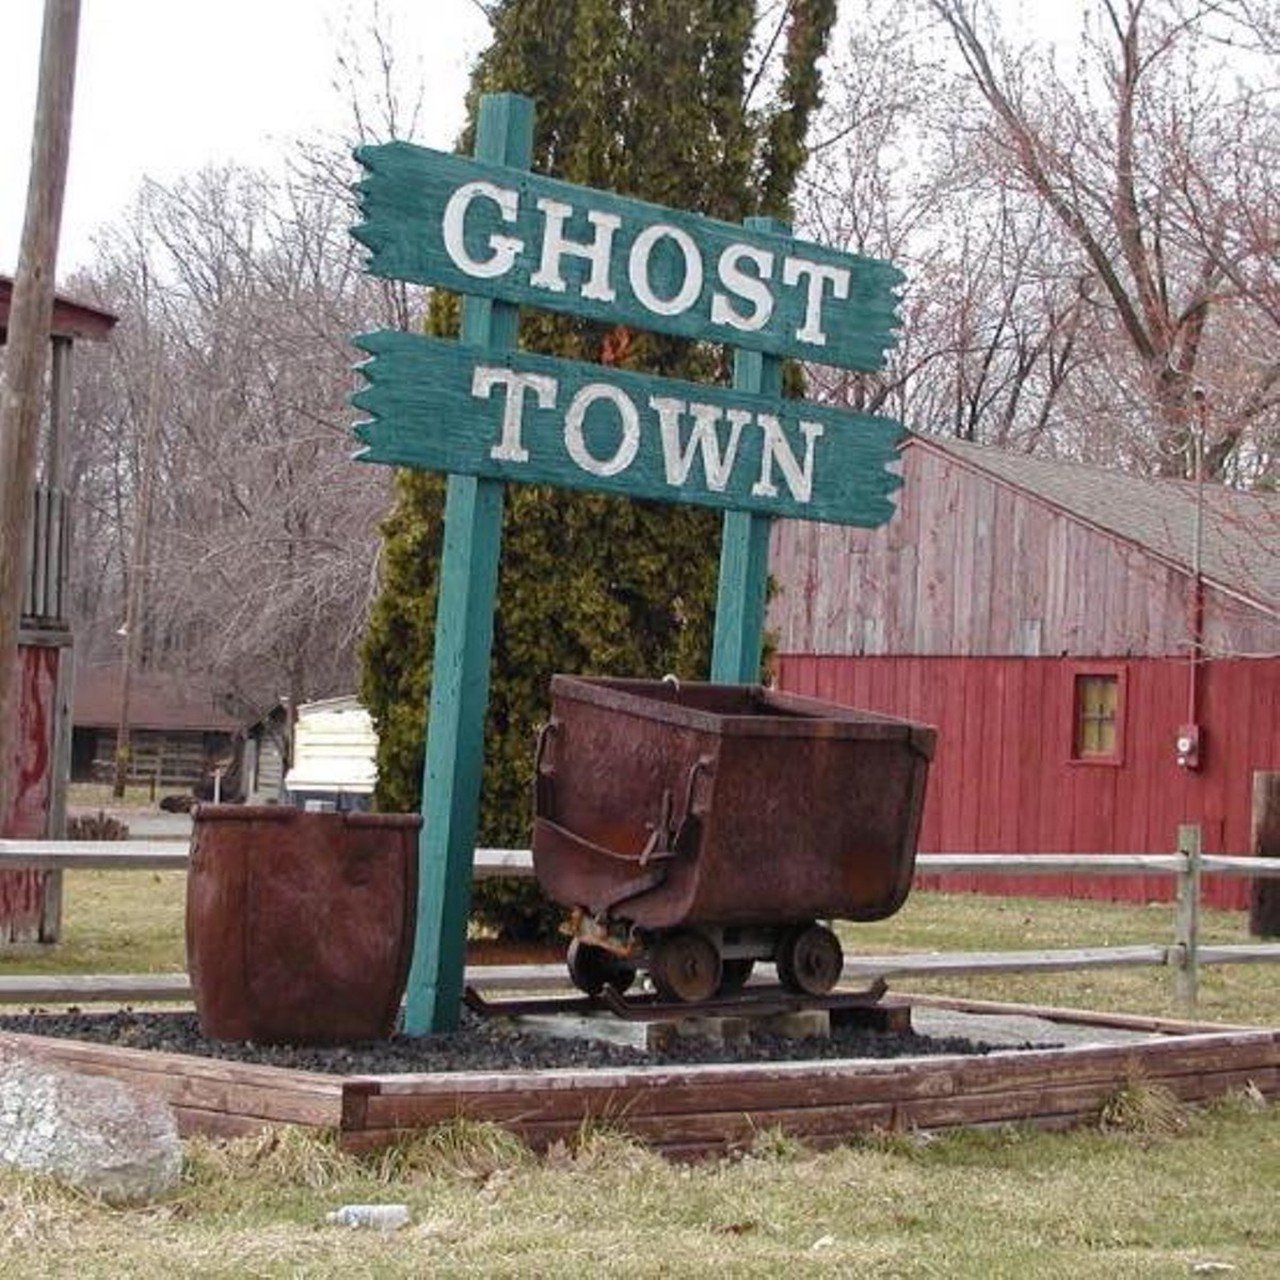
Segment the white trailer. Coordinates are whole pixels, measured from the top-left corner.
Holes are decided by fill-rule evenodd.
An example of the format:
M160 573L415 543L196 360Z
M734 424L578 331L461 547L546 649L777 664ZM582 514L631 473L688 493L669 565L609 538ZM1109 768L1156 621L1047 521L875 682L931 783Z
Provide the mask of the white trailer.
M377 775L376 756L378 741L371 717L353 694L298 706L293 738L292 764L283 783L290 802L300 807L357 810L370 808Z

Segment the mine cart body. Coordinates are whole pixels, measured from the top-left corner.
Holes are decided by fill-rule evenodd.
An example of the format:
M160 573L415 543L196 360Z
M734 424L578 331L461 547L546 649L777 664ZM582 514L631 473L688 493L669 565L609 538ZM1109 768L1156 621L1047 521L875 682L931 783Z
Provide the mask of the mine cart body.
M644 931L694 927L722 934L741 926L786 926L817 919L875 920L891 915L903 904L911 885L927 770L936 739L933 728L756 687L554 676L551 719L538 744L533 852L537 876L548 896L599 921L619 921Z

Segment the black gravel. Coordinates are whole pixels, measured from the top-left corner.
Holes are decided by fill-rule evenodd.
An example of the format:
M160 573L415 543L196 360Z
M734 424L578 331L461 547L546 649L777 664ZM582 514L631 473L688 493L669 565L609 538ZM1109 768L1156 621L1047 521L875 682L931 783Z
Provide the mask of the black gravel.
M725 1044L702 1038L680 1038L659 1050L625 1047L586 1038L563 1038L532 1030L511 1018L483 1018L464 1008L458 1031L419 1037L398 1035L386 1040L319 1048L216 1041L202 1036L194 1013L132 1011L54 1013L33 1009L25 1013L0 1015L0 1030L344 1075L608 1067L702 1063L729 1063L944 1054L982 1054L997 1047L959 1037L935 1037L852 1028L833 1029L830 1038L789 1038L755 1032L743 1040Z

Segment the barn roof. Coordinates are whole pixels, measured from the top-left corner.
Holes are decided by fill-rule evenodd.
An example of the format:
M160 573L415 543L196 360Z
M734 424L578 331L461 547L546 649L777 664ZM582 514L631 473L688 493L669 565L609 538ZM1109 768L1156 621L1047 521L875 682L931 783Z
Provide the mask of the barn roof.
M936 450L1050 504L1076 518L1134 544L1188 572L1194 571L1196 511L1201 489L1194 481L1144 477L1086 464L1035 457L949 438L915 435L909 443ZM1204 579L1272 612L1280 612L1280 493L1245 492L1208 482L1202 486L1203 512L1201 568Z
M129 723L132 729L172 731L233 733L242 728L242 722L228 713L211 690L171 675L151 672L134 672L130 685ZM73 722L75 727L115 729L119 724L122 684L120 665L86 666L76 670Z

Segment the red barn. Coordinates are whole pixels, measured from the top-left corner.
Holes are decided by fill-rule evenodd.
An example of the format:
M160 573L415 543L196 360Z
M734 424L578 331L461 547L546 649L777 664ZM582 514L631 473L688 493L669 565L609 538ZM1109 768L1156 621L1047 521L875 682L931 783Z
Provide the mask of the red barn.
M770 610L780 688L931 722L940 730L922 834L922 850L943 852L1159 852L1173 849L1179 823L1201 824L1204 852L1248 852L1253 772L1280 770L1280 493L1241 493L1217 485L1150 479L937 438L913 437L904 449L904 484L898 516L877 531L780 521L773 532L772 567L778 589ZM1145 899L1169 889L1153 877L1062 878L948 877L948 887ZM1244 905L1246 885L1210 880L1206 897L1219 905Z

